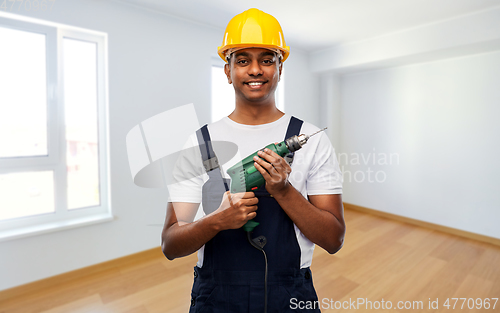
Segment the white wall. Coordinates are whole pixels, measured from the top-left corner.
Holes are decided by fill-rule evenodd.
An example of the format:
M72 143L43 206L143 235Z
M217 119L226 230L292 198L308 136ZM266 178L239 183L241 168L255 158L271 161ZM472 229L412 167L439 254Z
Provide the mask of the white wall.
M339 151L341 139L340 129L341 121L340 113L341 103L341 84L340 86L341 79L339 75L332 73L328 73L320 76L319 81L319 109L318 113L320 113L318 126L321 128L328 127L325 131L332 144L336 151Z
M379 210L489 236L500 238L500 229L493 222L500 220L499 166L495 163L500 153L495 135L500 132L493 119L498 116L500 99L499 92L500 6L356 42L348 42L310 54L310 70L320 76L320 114L337 136L331 135L332 142L340 141L340 148L335 147L345 174L344 201ZM385 181L377 184L376 179Z
M294 49L292 45L289 57L284 63L285 73L285 109L286 113L296 116L296 117L319 126L319 76L310 71L308 59L308 55L300 50Z
M345 171L358 175L349 180L349 175L345 174L344 201L378 210L493 237L500 238L498 223L500 219L500 148L498 137L500 133L500 51L425 63L344 75L341 84L341 152L347 154L340 157ZM379 171L387 174L384 183L376 183L374 174ZM356 165L355 153L360 156L360 165ZM381 165L377 163L390 163L392 153L392 164ZM369 170L373 182L368 181ZM380 172L377 177L382 180L383 176ZM384 162L383 156L389 158Z
M115 220L111 222L14 240L0 243L0 290L12 287L159 246L161 229L164 219L167 195L165 190L140 188L133 184L129 168L125 142L126 135L130 129L142 121L158 113L188 103L194 103L200 124L210 122L210 96L211 58L216 55L216 49L222 39L223 29L216 29L135 7L108 1L87 1L66 0L55 2L51 11L20 11L15 13L46 20L106 32L109 37L109 67L111 198ZM286 85L287 111L309 121L317 121L314 78L307 70L307 55L294 51L286 63L288 75ZM299 81L293 77L304 77L306 82Z

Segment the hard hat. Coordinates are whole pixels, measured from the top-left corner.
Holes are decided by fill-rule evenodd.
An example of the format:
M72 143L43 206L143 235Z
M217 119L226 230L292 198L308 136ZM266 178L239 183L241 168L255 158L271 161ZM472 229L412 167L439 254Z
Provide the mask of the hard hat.
M283 57L282 61L286 60L289 54L290 48L286 45L281 27L276 18L258 9L252 8L237 15L231 19L226 28L223 39L222 46L218 47L218 55L226 62L226 52L230 49L237 49L254 47L267 48L273 50L277 49L282 52Z

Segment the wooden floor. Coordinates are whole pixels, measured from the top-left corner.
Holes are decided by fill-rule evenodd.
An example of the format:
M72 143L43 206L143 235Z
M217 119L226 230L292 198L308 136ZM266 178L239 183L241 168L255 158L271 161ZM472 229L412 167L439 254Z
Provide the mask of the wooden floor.
M313 277L323 311L348 312L500 312L500 302L493 310L494 298L500 298L500 246L479 242L351 210L346 210L347 233L344 247L336 255L329 255L318 247L315 251L312 268ZM196 255L173 261L166 260L158 249L158 255L76 280L0 302L0 313L21 313L40 312L49 313L111 312L136 313L159 312L188 312L193 269L196 259ZM466 307L473 304L470 299L474 299L474 306L484 302L486 298L490 299L490 308L470 310ZM429 309L429 304L438 300L439 310ZM329 307L342 304L349 309L334 310ZM397 308L398 304L409 307L424 305L410 310ZM392 310L382 309L382 299L385 307L392 303ZM464 300L455 301L451 298L466 298L464 306L460 308ZM450 310L444 306L446 299L450 299ZM361 304L363 300L368 304Z

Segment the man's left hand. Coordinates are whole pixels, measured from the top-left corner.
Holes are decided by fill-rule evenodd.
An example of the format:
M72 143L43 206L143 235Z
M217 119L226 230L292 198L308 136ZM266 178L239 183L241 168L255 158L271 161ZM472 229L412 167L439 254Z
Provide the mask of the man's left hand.
M280 156L273 151L267 148L263 151L259 151L258 156L254 157L254 165L258 171L262 174L266 182L265 189L272 195L276 195L280 193L285 193L290 185L288 179L291 169L290 165Z

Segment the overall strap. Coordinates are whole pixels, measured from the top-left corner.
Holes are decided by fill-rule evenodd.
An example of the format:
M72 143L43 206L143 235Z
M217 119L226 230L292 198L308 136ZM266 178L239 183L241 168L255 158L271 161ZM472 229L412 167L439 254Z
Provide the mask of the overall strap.
M298 136L303 123L303 121L293 116L292 116L290 120L285 138L285 140L295 135L297 135Z
M285 136L285 140L291 137L296 135L297 137L300 133L300 130L302 126L303 122L303 121L293 116L292 116L289 123L287 131ZM291 165L293 161L294 154L293 152L288 154L283 158Z
M203 163L203 165L207 173L219 167L218 160L213 150L211 141L207 125L204 125L202 128L198 129L196 133L199 145Z
M213 150L210 136L207 125L206 123L205 125L196 131L198 141L204 167L206 171L210 178L219 179L223 182L227 192L229 189L227 183L222 179L222 175L218 160Z

